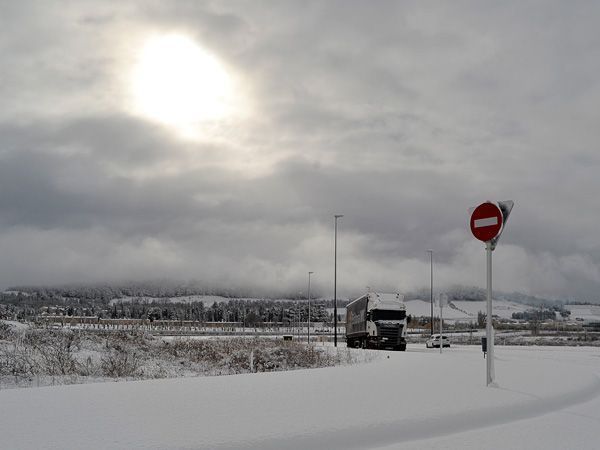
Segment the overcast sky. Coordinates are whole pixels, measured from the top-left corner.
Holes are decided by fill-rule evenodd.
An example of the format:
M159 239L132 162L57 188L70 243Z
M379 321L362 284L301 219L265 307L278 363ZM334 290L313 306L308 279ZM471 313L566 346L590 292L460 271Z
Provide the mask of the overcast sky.
M491 2L215 1L116 1L14 2L0 1L0 286L172 278L270 290L306 291L307 271L314 271L313 284L324 297L333 295L333 214L345 214L338 222L338 290L342 296L366 289L407 290L429 285L429 248L434 249L436 288L458 284L485 286L485 246L470 235L468 208L487 200L515 200L515 208L494 256L494 288L560 298L599 299L600 278L600 2ZM196 50L182 55L187 62L206 54L221 72L206 64L178 70L192 75L175 82L177 93L159 82L142 92L140 86L174 63L163 52L152 70L139 69L149 44L177 38ZM158 108L171 114L161 118L146 105L153 100L167 102L184 88L190 97ZM208 96L222 88L215 76L227 81L219 108ZM202 104L201 115L186 119L184 113Z

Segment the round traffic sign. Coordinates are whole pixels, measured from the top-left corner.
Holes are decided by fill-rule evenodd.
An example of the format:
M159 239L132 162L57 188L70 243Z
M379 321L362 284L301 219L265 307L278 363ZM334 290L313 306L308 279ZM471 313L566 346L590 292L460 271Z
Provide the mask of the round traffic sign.
M470 227L473 235L479 240L486 242L491 240L497 236L500 232L502 227L503 221L502 213L498 206L490 202L485 202L476 207L471 216L470 223Z

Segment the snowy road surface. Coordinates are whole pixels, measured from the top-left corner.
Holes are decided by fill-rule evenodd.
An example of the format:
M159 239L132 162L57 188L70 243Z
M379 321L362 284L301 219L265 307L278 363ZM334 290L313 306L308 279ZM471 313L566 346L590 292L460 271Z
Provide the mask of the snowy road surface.
M479 347L454 347L443 353L414 345L406 352L378 352L384 357L373 362L354 366L262 374L95 384L0 391L0 447L9 449L72 448L165 449L169 448L256 449L344 449L357 448L414 449L440 449L523 448L532 449L597 448L600 437L600 350L592 348L497 347L496 372L499 388L485 388L485 364Z

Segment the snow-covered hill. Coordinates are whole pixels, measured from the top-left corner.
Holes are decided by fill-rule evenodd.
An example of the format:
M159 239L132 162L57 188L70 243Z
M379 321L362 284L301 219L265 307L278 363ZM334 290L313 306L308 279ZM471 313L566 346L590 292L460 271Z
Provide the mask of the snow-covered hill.
M571 312L570 318L573 320L579 320L585 323L596 322L600 322L600 305L566 305L565 308Z
M476 321L478 312L486 312L486 301L452 301L443 311L443 316L445 320L464 321ZM522 312L530 308L529 306L504 300L493 300L493 314L502 318L511 319L513 312ZM429 300L410 300L406 301L408 314L415 316L429 317L431 313L431 305ZM434 302L434 315L439 317L439 309Z

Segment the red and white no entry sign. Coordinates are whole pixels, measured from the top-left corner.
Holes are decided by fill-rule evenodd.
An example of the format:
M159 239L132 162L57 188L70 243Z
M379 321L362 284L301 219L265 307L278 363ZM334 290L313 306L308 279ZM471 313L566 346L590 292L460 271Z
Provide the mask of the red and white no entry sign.
M492 319L492 252L496 245L500 235L514 205L513 200L508 200L495 203L489 202L483 203L476 207L471 214L470 226L473 236L479 240L486 242L487 278L487 303L486 346L488 356L486 360L486 379L487 386L493 385L495 376L493 364L494 358L494 345Z
M479 240L486 242L491 240L497 236L500 232L503 224L503 218L502 213L499 207L493 203L489 202L485 202L476 207L471 216L470 223L470 227L473 235Z

